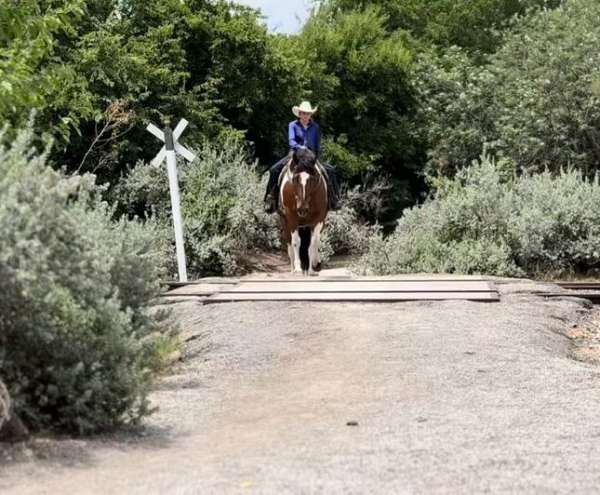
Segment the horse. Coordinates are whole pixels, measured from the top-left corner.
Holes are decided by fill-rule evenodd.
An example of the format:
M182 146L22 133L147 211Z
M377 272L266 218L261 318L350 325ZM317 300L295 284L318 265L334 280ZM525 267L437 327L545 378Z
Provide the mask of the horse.
M286 243L291 266L292 273L302 273L306 275L317 275L321 268L319 253L320 236L328 210L328 200L327 181L321 168L317 163L317 157L310 149L300 148L293 153L289 163L283 171L280 188L279 209L283 235L283 239Z

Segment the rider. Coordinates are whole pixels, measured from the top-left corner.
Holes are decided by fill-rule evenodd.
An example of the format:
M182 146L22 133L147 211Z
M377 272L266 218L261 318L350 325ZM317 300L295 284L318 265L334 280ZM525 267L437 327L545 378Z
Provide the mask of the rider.
M293 106L292 111L298 119L291 122L288 127L288 138L290 149L289 154L284 158L275 164L270 170L270 175L265 196L266 210L269 213L273 213L277 208L277 204L279 193L279 177L283 169L290 159L293 152L298 149L304 147L311 149L319 159L320 151L320 127L312 118L313 114L317 111L318 107L313 108L309 102L305 101L298 106ZM328 195L329 197L329 209L338 210L338 201L339 187L336 172L334 167L328 164L322 164L326 171L329 179Z

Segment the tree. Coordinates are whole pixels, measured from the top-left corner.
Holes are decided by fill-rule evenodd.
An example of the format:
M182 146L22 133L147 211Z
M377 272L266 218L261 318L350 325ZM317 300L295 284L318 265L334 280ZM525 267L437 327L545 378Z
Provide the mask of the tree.
M255 10L225 1L192 0L185 2L174 0L80 0L72 5L64 0L37 2L31 0L23 4L9 3L0 13L2 25L17 25L18 29L3 31L0 46L0 75L4 76L0 88L0 116L10 123L20 124L32 108L37 108L36 128L57 140L52 157L70 170L94 171L105 181L114 182L140 159L150 159L154 150L148 149L145 126L149 120L161 123L165 119L187 117L192 124L187 140L198 143L204 139L225 139L230 133L244 135L254 143L261 159L271 161L281 149L285 119L282 109L291 104L296 91L296 61L285 52L284 43L267 33ZM119 125L109 119L117 105L121 109Z
M45 109L51 113L53 109L70 108L62 113L47 126L45 130L53 128L54 134L67 139L71 132L77 127L82 116L92 116L93 109L85 87L85 82L71 66L63 64L61 60L61 40L74 35L74 26L84 13L84 4L82 0L71 2L56 2L27 0L22 2L5 2L0 8L0 117L3 121L19 126L27 121L31 107Z
M465 48L468 52L492 53L501 43L503 30L509 26L512 18L524 14L532 9L553 8L559 5L562 0L326 0L320 4L327 7L334 12L345 12L364 9L376 4L387 17L386 28L391 31L406 30L416 38L443 48L454 45Z
M307 94L321 106L319 116L326 138L325 145L327 157L342 170L345 177L352 182L361 181L367 173L377 176L390 175L395 181L394 196L397 208L413 201L414 184L418 182L417 173L422 163L411 141L411 114L414 107L414 101L410 86L410 73L412 62L411 40L401 32L387 33L385 26L387 18L378 8L370 7L362 11L354 11L331 17L326 10L314 14L296 41L296 51L306 57L310 68Z
M422 76L418 88L425 131L429 142L431 163L445 173L452 173L458 168L470 165L485 144L490 153L507 158L517 170L538 171L547 168L556 171L569 166L576 166L589 176L597 171L600 158L600 55L597 49L600 39L600 4L593 0L570 0L554 11L543 11L522 19L506 37L505 45L482 67L471 66L460 51L450 52L441 58L424 60L418 69Z

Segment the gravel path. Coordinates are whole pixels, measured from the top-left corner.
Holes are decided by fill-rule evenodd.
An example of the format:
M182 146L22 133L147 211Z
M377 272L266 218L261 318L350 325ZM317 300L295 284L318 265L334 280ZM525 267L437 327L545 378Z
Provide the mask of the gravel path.
M144 431L78 441L40 439L0 456L0 493L115 494L324 493L328 494L535 493L595 493L600 485L600 368L570 358L571 340L565 336L587 311L581 300L572 298L547 300L526 293L540 287L527 282L501 283L502 302L495 304L465 302L373 304L242 303L202 306L188 301L174 305L183 323L187 345L183 362L162 382L151 398L161 409L147 421Z

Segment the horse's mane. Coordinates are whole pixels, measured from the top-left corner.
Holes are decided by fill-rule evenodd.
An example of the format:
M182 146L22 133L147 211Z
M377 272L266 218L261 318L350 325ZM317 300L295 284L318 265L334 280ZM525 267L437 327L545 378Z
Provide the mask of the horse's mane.
M292 164L295 170L299 170L306 171L313 174L316 170L316 166L317 158L314 152L307 148L301 148L294 151L292 159Z

